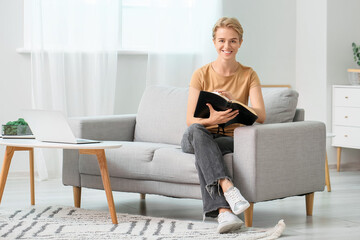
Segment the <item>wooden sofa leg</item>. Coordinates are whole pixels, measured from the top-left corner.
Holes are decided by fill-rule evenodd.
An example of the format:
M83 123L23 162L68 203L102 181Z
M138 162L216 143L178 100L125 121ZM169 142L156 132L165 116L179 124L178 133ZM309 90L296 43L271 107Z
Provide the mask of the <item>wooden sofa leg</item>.
M74 201L74 205L76 208L80 208L81 202L81 187L79 187L73 186L73 193Z
M253 217L253 210L254 202L253 204L251 201L250 206L247 210L245 210L244 214L245 222L245 226L248 227L252 227Z
M140 199L143 200L145 199L146 195L146 194L141 193L140 195Z
M307 216L312 216L313 211L314 197L314 193L310 193L305 195L306 203L306 212Z

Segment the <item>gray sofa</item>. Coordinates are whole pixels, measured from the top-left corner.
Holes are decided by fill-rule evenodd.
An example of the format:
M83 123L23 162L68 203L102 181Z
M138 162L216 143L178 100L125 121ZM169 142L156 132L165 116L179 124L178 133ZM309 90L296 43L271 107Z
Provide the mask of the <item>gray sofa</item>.
M77 137L101 140L122 141L123 147L106 151L112 191L132 192L144 194L157 194L171 197L201 199L198 176L195 166L195 157L191 154L183 153L179 145L184 131L187 127L186 122L186 113L188 89L159 86L146 87L136 115L121 115L75 118L70 119L70 124ZM304 110L296 109L298 92L288 89L263 89L263 93L267 115L266 123L257 125L235 128L234 139L234 153L224 155L224 161L235 184L252 206L245 212L245 222L247 226L251 226L254 203L294 196L306 195L307 215L311 215L312 211L314 192L324 190L325 180L325 126L322 122L304 121ZM71 150L64 150L63 165L63 185L74 186L74 193L80 191L82 187L97 189L103 189L101 177L96 157L89 155L79 155L77 151ZM80 194L74 194L75 201L80 205Z

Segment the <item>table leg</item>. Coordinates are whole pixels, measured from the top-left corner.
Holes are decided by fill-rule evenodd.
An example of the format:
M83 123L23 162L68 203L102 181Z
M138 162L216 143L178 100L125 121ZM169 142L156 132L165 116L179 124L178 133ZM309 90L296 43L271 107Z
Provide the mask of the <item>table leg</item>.
M0 204L1 202L1 201L7 178L10 165L13 155L14 155L15 147L6 146L5 154L2 169L0 175Z
M105 190L109 208L113 224L118 224L115 208L114 203L113 196L111 188L110 179L109 177L107 163L104 149L83 149L79 150L80 155L81 154L87 154L96 155L97 157L98 162L102 178L104 189Z
M1 201L6 182L9 169L11 161L15 151L29 151L30 171L30 181L31 201L31 205L34 205L35 203L34 181L34 153L33 148L23 147L17 147L7 146L6 149L2 168L0 176L0 203L2 202Z
M340 168L341 154L341 147L338 147L337 150L337 171L340 172Z
M29 155L30 173L30 183L31 201L31 205L35 205L35 195L34 172L34 149L29 149Z
M328 159L327 154L326 152L326 156L325 169L325 180L328 192L331 192L330 175L329 174Z

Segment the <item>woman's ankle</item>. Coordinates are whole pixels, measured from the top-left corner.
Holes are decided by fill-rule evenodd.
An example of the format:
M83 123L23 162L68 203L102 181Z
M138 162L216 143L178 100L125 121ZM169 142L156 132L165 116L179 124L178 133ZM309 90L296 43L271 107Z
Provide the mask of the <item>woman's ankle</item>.
M220 178L219 183L223 191L224 192L225 192L230 188L234 186L232 182L229 180L225 178L226 179L221 179Z
M227 208L220 208L218 209L219 213L219 214L225 212L232 212L231 209Z

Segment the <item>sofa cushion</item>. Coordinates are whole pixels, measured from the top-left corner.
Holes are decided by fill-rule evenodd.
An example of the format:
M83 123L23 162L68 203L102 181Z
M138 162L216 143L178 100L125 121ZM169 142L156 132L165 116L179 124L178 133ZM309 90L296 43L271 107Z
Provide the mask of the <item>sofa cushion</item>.
M195 155L182 152L180 146L167 144L140 142L122 142L122 147L114 149L106 149L106 155L110 177L116 177L120 178L144 180L159 181L176 183L199 184L198 174L195 165ZM80 155L80 162L79 171L81 174L94 175L100 175L98 164L95 156L91 155ZM233 176L232 163L232 154L228 154L223 157L231 178Z
M184 183L199 184L199 180L195 164L195 154L189 154L185 153L179 148L161 148L156 150L154 154L153 163L156 168L151 169L152 176L156 176L157 180L161 181L178 183L179 182ZM224 156L225 165L227 169L231 178L233 175L232 160L233 153Z
M179 146L159 143L139 142L118 141L123 145L119 148L113 149L106 149L106 156L108 165L109 175L117 177L121 176L126 177L130 177L133 173L135 174L140 171L146 170L141 168L141 163L148 163L152 161L155 150L163 147L172 148L176 148ZM96 157L89 155L79 155L79 172L81 173L98 175L100 173Z
M292 122L294 118L296 110L298 99L298 94L295 90L284 88L262 88L262 92L264 100L265 107L266 113L266 119L264 123L277 123Z
M148 86L145 90L139 105L136 121L134 141L155 142L173 144L179 145L184 132L187 127L186 122L187 101L188 95L188 88L180 88L160 86Z

